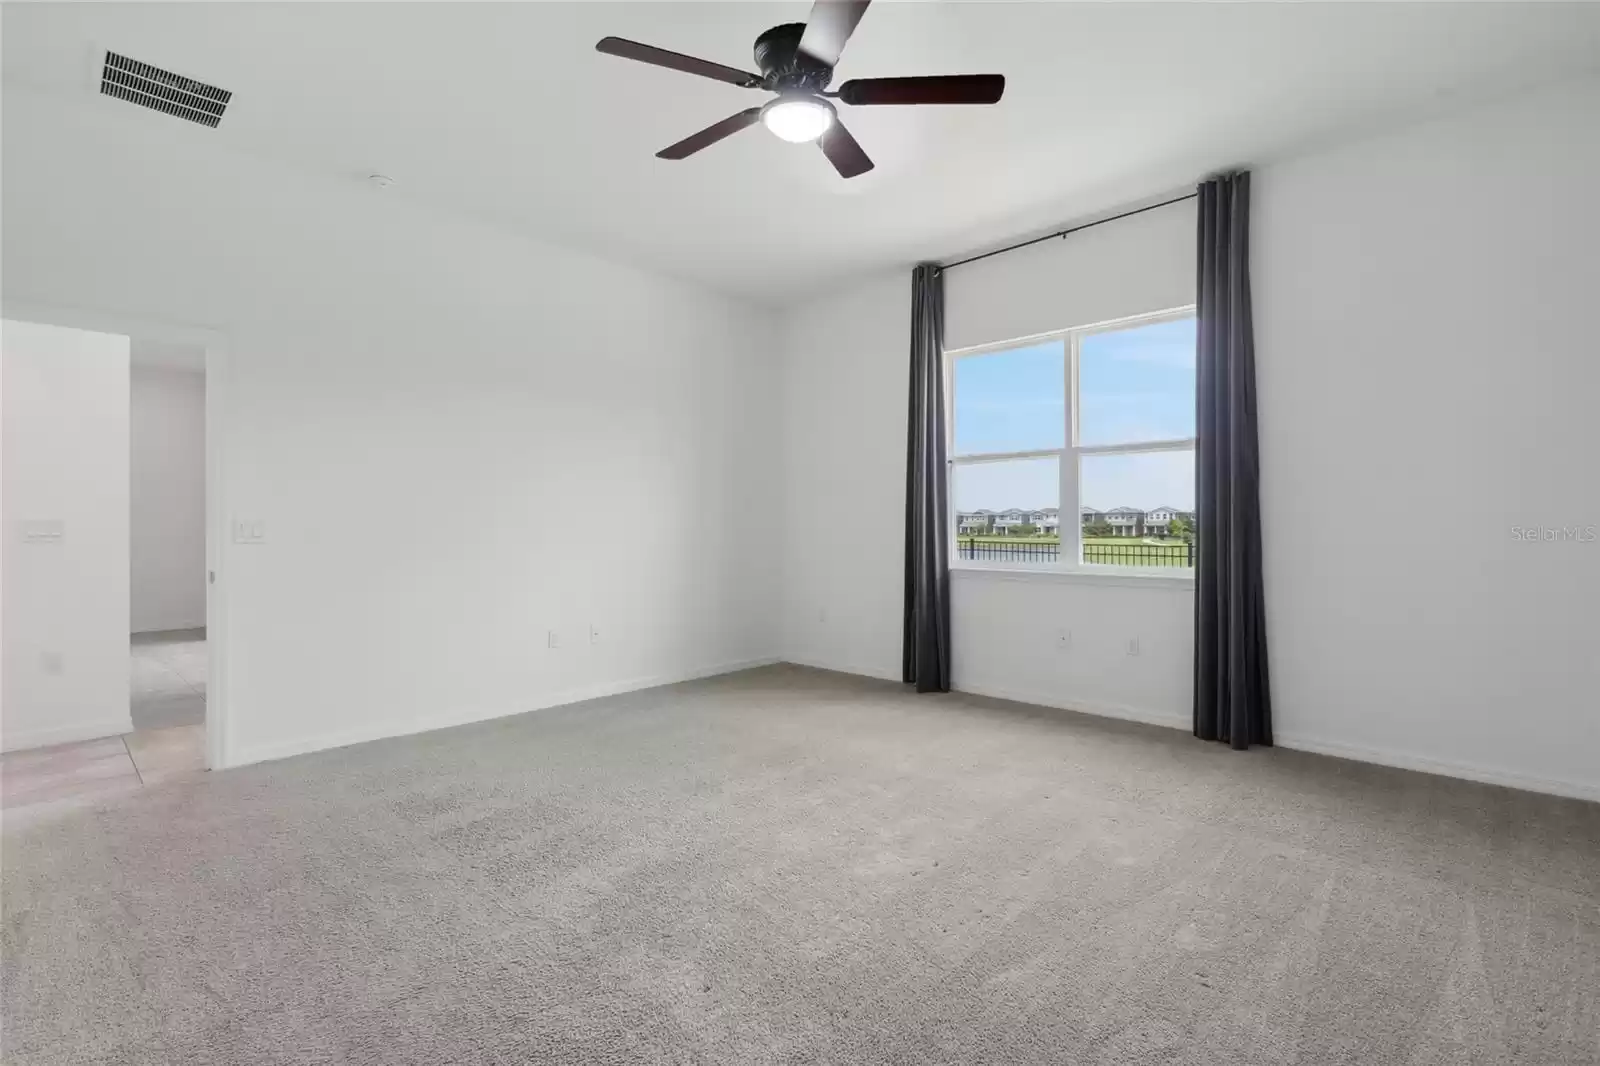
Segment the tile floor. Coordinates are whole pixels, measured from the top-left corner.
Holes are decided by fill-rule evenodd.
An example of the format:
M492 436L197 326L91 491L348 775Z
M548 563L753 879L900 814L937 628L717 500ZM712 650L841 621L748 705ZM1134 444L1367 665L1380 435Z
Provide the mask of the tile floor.
M205 630L199 629L137 634L132 637L130 690L133 725L136 730L204 723L208 663Z
M134 731L125 735L0 755L0 829L10 831L89 806L117 802L145 787L204 772L206 650L203 630L134 635L131 652L130 702Z

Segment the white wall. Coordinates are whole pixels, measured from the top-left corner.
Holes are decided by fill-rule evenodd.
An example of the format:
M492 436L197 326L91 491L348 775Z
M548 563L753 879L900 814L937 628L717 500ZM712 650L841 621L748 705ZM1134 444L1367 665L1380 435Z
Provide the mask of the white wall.
M205 552L205 384L203 372L133 365L130 380L130 509L131 631L135 633L203 627L206 613Z
M1185 200L1021 249L954 268L946 273L946 347L955 349L1000 342L1192 304L1195 300L1196 221L1194 201Z
M791 311L784 321L783 402L783 654L791 661L899 680L901 655L905 467L910 271L862 280L838 297L821 299Z
M262 526L263 543L224 545L228 763L525 710L590 694L726 669L775 655L776 432L765 399L775 393L769 313L652 274L429 213L356 180L302 173L217 151L205 131L132 109L60 103L9 87L4 99L5 299L107 310L220 329L228 340L221 404L224 506L234 518ZM561 648L545 647L549 629L560 632Z
M3 548L0 552L0 707L0 745L8 750L123 733L131 728L129 711L128 338L7 320L0 327L0 509L3 513Z
M1600 798L1600 542L1525 543L1513 539L1512 526L1600 526L1600 486L1594 430L1600 373L1593 304L1600 287L1600 136L1600 82L1590 81L1264 169L1255 180L1254 265L1267 593L1277 729L1286 743Z
M1187 729L1191 719L1193 598L1190 586L1161 580L1086 578L958 570L952 580L953 685L959 690Z

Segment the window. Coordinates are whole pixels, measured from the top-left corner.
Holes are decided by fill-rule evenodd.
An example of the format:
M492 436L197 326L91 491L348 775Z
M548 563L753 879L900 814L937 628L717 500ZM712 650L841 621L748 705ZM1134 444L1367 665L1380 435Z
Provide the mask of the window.
M1062 570L1192 568L1193 562L1195 476L1195 317L1191 308L1070 330L1021 342L946 353L951 404L950 469L956 567L1020 566ZM1062 513L1080 515L1077 523L1059 521Z

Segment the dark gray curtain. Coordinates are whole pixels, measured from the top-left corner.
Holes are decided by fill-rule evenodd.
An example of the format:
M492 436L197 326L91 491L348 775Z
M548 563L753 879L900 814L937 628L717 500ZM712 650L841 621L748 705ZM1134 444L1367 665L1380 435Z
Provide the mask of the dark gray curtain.
M935 264L922 264L913 273L906 489L905 590L903 640L903 681L915 684L918 692L947 692L950 688L949 544L942 339L944 306L942 273Z
M1208 180L1198 186L1198 370L1197 537L1193 729L1198 738L1228 742L1235 749L1272 742L1259 503L1259 460L1249 262L1249 173L1241 173Z

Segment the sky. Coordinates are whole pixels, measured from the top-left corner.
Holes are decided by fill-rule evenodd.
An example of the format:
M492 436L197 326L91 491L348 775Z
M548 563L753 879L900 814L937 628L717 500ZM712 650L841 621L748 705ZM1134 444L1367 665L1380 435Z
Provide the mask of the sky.
M1088 446L1195 436L1195 339L1193 318L1085 336L1080 349L1079 443ZM955 455L1057 448L1065 444L1065 343L1059 339L1033 346L961 358L955 364ZM1101 510L1119 507L1193 509L1194 483L1193 452L1082 457L1080 472L1082 505ZM1058 459L1051 457L956 467L953 492L957 510L1059 507Z

